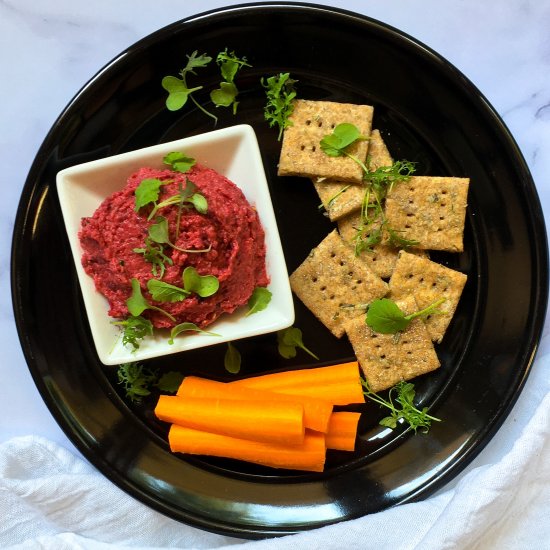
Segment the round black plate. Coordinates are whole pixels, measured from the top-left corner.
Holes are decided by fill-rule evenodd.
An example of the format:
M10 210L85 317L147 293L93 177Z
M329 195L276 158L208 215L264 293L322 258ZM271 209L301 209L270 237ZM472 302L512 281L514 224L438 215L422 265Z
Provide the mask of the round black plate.
M476 88L444 59L406 35L366 17L326 7L283 3L267 3L228 8L180 21L138 42L99 72L75 97L54 125L32 165L19 206L13 241L12 274L14 309L23 350L37 386L55 418L80 451L112 481L146 504L178 520L212 531L246 537L286 534L345 520L425 497L451 479L480 451L501 424L518 395L528 374L544 320L548 289L548 262L544 222L534 185L519 150L504 125ZM453 323L438 350L443 368L416 381L419 400L443 420L426 435L382 429L377 423L383 412L371 405L365 406L356 453L330 452L324 474L275 471L234 461L179 457L168 452L164 430L151 416L155 395L135 409L125 403L113 369L101 366L93 347L56 194L55 173L71 165L211 130L212 121L190 105L177 112L168 112L160 82L164 75L176 74L186 63L185 55L196 50L214 55L227 48L247 57L253 68L242 71L238 82L242 93L237 115L218 109L219 127L240 123L251 123L259 138L289 271L293 270L332 228L318 209L318 197L305 179L276 177L279 148L277 132L263 121L264 92L259 79L288 70L298 81L299 97L375 105L375 126L381 130L394 157L417 162L417 174L467 176L471 179L464 254L437 256L438 260L470 276ZM302 352L293 360L285 361L277 355L274 334L237 343L243 356L242 374L339 362L353 357L348 343L334 339L298 302L296 325L303 330L305 343L323 359L319 364ZM149 362L149 366L228 379L223 367L224 345ZM205 87L195 97L208 105L208 92L220 82L214 62L195 78Z

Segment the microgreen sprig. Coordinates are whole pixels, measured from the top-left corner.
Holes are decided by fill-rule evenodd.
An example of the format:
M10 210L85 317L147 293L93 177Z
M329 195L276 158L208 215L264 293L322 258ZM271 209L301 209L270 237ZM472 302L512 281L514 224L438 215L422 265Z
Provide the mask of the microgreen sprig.
M212 332L206 331L202 329L195 324L191 322L185 322L175 326L171 329L170 336L168 341L169 345L173 345L176 337L183 332L197 332L208 335L213 336L219 336L221 335Z
M415 172L415 164L408 161L397 161L390 166L381 167L371 171L368 166L368 158L366 164L349 152L349 148L359 141L366 139L355 125L348 123L341 123L334 128L331 134L324 136L320 142L321 149L329 156L336 157L345 156L351 159L359 165L363 172L363 182L365 186L365 191L361 207L360 220L353 240L355 244L355 254L359 255L362 251L369 251L383 240L383 231L387 232L390 245L405 248L420 244L416 241L405 239L389 226L383 208L383 203L387 194L397 182L405 181Z
M122 344L125 346L130 345L135 350L139 349L141 340L153 334L153 326L151 321L141 316L130 316L123 320L113 322L114 325L121 326L123 330L122 339Z
M228 52L227 47L224 51L219 53L216 59L216 61L219 66L223 80L220 84L220 88L213 90L210 94L210 98L217 107L228 107L233 106L233 114L236 114L238 103L236 100L239 91L235 83L235 78L239 70L243 67L252 67L247 62L246 57L240 58L235 55L235 52Z
M386 298L382 298L373 301L368 308L366 318L366 324L374 331L383 334L395 334L406 329L412 320L419 317L425 318L430 315L442 313L437 309L445 300L445 298L441 298L423 309L410 314L406 315L393 300Z
M195 69L207 67L206 66L211 62L212 58L206 54L198 55L198 51L194 51L191 55L187 55L188 60L186 65L179 73L179 78L174 76L167 76L163 78L161 83L163 88L168 92L168 96L166 100L166 106L169 110L174 111L181 109L186 104L189 99L205 114L213 119L217 123L217 117L198 103L193 96L193 92L201 90L204 86L198 86L190 88L187 83L187 78L188 74L196 75Z
M265 79L261 78L261 83L265 90L267 102L264 108L264 118L268 122L270 127L278 126L279 130L278 138L279 142L285 129L293 124L290 118L294 110L293 101L297 94L295 87L297 80L292 79L289 73L280 73Z
M120 364L117 370L117 375L118 383L124 386L126 397L132 402L138 404L142 401L143 397L150 395L152 387L156 387L161 391L171 393L175 393L178 389L184 377L182 373L174 371L169 371L164 373L158 378L158 371L135 362Z
M359 141L367 140L368 138L362 135L358 128L354 125L349 123L341 123L334 128L331 134L326 135L320 142L321 148L326 155L333 157L339 157L344 156L348 157L358 164L362 168L364 172L368 172L367 166L347 149Z
M304 345L302 337L302 332L299 328L293 327L289 327L289 328L278 331L277 335L278 343L278 349L279 353L282 357L287 359L295 357L297 352L296 348L300 348L314 358L319 360L319 357L312 352Z
M205 253L211 251L211 245L204 249L184 249L177 246L171 242L169 235L169 227L168 220L162 216L158 216L155 223L151 224L148 229L148 238L153 242L159 244L165 244L181 252L188 253Z
M126 301L129 313L134 317L139 317L147 309L158 311L168 317L173 322L175 322L175 318L171 314L160 308L151 304L146 300L141 291L141 287L139 282L136 278L132 278L131 282L132 292L130 297Z
M431 425L432 421L440 422L440 419L428 414L429 407L425 407L420 410L414 404L415 392L413 383L401 381L389 391L387 400L371 390L367 382L362 380L362 384L364 389L364 395L369 399L390 410L390 415L382 419L379 424L388 428L395 429L401 420L409 425L416 432L420 427L424 433L427 433ZM397 396L393 399L396 392Z
M270 302L272 297L272 293L267 288L263 287L256 287L253 292L247 303L248 307L248 311L246 316L248 316L263 310L267 307Z
M232 374L236 374L240 371L241 365L241 355L235 346L231 342L227 342L227 347L226 352L224 356L224 367L226 371Z

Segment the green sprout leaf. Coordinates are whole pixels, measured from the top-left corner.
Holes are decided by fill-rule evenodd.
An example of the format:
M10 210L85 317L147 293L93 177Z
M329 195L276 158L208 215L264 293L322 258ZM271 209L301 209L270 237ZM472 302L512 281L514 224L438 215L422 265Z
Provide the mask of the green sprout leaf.
M151 240L156 243L163 244L170 244L169 233L169 227L168 220L162 216L158 216L155 223L150 225L148 229L148 235Z
M387 298L381 298L372 302L367 310L366 321L367 325L374 331L383 334L395 334L406 329L413 319L419 317L426 317L429 315L441 313L437 308L445 301L445 297L440 299L421 310L408 315L405 315L395 302Z
M191 294L184 289L157 279L150 279L147 283L147 287L152 296L155 301L164 302L178 302L183 300Z
M162 244L153 242L150 237L146 237L144 248L134 248L133 252L143 255L144 260L152 264L152 272L155 277L163 278L166 268L166 264L173 265L173 260L164 253L164 248Z
M184 322L173 327L171 331L169 340L168 341L169 345L173 345L176 337L183 332L197 332L212 336L220 336L218 334L200 329L196 324L189 322Z
M175 323L175 318L169 313L164 310L149 303L142 294L140 284L138 280L133 277L131 281L132 291L131 296L126 300L126 304L131 315L138 318L145 310L156 310L165 315Z
M161 84L164 89L168 92L168 96L166 100L166 107L171 111L175 111L181 109L186 104L190 94L198 90L202 89L202 86L192 88L188 88L184 79L171 76L167 76L162 79Z
M139 211L144 206L151 203L155 203L158 199L160 191L160 187L167 182L165 182L157 178L147 178L142 180L134 192L135 196L135 211Z
M290 327L277 332L278 345L278 350L281 356L287 359L295 357L297 352L295 348L300 348L306 352L315 359L319 360L320 359L303 344L302 335L302 331L299 329L294 327Z
M270 127L278 126L279 130L278 139L280 141L283 135L284 129L292 125L291 116L294 109L293 101L297 95L295 85L297 81L291 78L289 73L280 73L263 80L262 78L261 83L265 90L267 101L264 110L264 118L268 122Z
M184 271L182 276L185 290L191 292L193 292L204 298L211 296L217 292L219 288L219 280L214 275L207 275L201 276L194 267L188 266Z
M227 348L226 352L224 356L224 367L229 373L236 374L240 371L241 365L241 355L240 353L231 342L227 342Z
M188 157L182 152L170 152L163 158L163 162L171 167L175 171L179 172L184 173L188 171L196 164L196 160L194 158Z
M149 309L150 305L147 301L143 296L141 291L140 282L134 278L131 280L132 292L131 296L127 299L126 303L129 311L132 316L137 317L141 315L145 310Z
M217 117L208 111L194 99L193 93L204 88L200 86L189 88L187 81L188 74L196 75L195 69L206 67L213 59L205 54L199 55L195 50L191 55L187 55L188 60L186 65L179 73L179 77L171 76L164 77L161 82L162 87L168 92L168 96L166 100L166 107L171 111L175 111L181 109L187 102L189 98L203 113L217 121Z
M248 316L263 310L267 307L270 302L272 297L272 293L268 289L264 287L256 287L248 301L248 311L246 315Z
M170 371L163 374L156 383L155 386L161 391L171 393L176 393L183 380L184 376L182 373L175 371Z
M369 138L364 137L357 127L350 123L341 123L334 128L332 134L327 135L321 140L320 145L323 152L329 156L336 157L347 155L346 148L359 141L365 140Z
M233 106L233 114L236 114L238 103L236 99L239 92L237 87L234 82L237 73L243 66L252 67L247 62L246 57L241 58L237 57L234 52L228 52L227 47L224 52L220 52L217 57L216 61L220 68L221 75L223 79L218 89L213 90L210 94L210 98L217 107L228 107Z
M366 321L367 325L376 332L384 334L393 334L405 330L409 324L409 322L402 311L395 302L389 299L383 298L378 300L373 301L369 307L367 312Z
M118 365L117 374L118 383L124 387L126 397L132 402L137 404L141 402L143 398L147 396L151 393L149 387L155 382L157 375L155 371L140 364L133 362Z
M153 326L151 321L140 316L130 316L122 321L114 321L113 324L123 328L122 344L125 346L130 345L135 350L139 349L141 340L142 340L147 336L153 336Z
M440 422L440 419L428 414L429 407L425 407L420 410L415 406L414 401L415 395L414 384L402 381L389 390L387 401L377 393L371 391L367 382L362 380L365 396L371 400L390 410L390 415L380 420L379 424L388 428L395 429L400 421L402 421L409 425L415 432L421 427L423 433L427 433L433 421Z
M235 101L236 97L238 93L238 90L234 83L230 82L220 82L220 88L212 91L210 96L214 104L219 107L228 107L232 105Z
M211 246L205 249L185 249L178 247L170 241L168 220L162 216L158 216L155 223L150 225L148 229L148 238L153 242L161 245L165 244L179 251L187 253L203 253L211 250Z

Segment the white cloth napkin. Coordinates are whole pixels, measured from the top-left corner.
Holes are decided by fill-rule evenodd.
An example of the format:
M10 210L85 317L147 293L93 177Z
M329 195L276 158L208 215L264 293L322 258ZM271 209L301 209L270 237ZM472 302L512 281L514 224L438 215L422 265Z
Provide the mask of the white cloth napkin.
M36 436L17 437L0 445L0 547L12 549L118 549L127 547L148 550L163 548L198 549L231 546L232 550L364 549L420 550L467 549L511 549L550 548L550 392L541 398L538 408L508 452L499 461L474 468L452 488L422 502L403 505L355 520L287 537L257 541L247 541L211 534L176 522L139 503L111 483L86 462L55 443Z

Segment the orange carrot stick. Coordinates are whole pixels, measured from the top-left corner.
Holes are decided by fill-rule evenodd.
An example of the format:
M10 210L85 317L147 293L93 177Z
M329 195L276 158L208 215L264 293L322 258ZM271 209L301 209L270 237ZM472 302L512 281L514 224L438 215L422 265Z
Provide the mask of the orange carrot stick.
M312 397L278 393L238 386L230 383L219 382L195 376L186 376L178 390L177 395L184 398L213 398L254 401L279 401L302 403L304 414L304 427L326 433L333 407L330 402Z
M291 387L287 387L275 390L274 393L283 393L294 396L307 396L314 397L318 399L324 400L335 405L344 405L360 403L364 403L364 396L359 378L353 382L335 383L324 385L301 386Z
M329 430L326 435L326 445L328 449L335 449L347 451L353 451L355 448L358 424L360 416L358 412L339 411L332 413L329 424Z
M214 398L184 398L177 396L161 395L155 409L156 416L161 420L192 428L239 438L274 443L292 445L302 443L304 438L303 406L294 402L274 401L229 400Z
M359 367L357 362L352 362L308 369L302 369L285 371L261 375L234 381L229 383L234 385L238 385L274 391L277 389L300 386L333 384L332 383L352 380L359 381Z
M308 432L305 436L303 442L298 445L278 445L255 441L235 438L224 435L211 433L192 429L173 424L170 429L168 438L171 451L176 452L231 458L277 468L281 468L321 472L324 467L326 452L324 435L317 432Z

